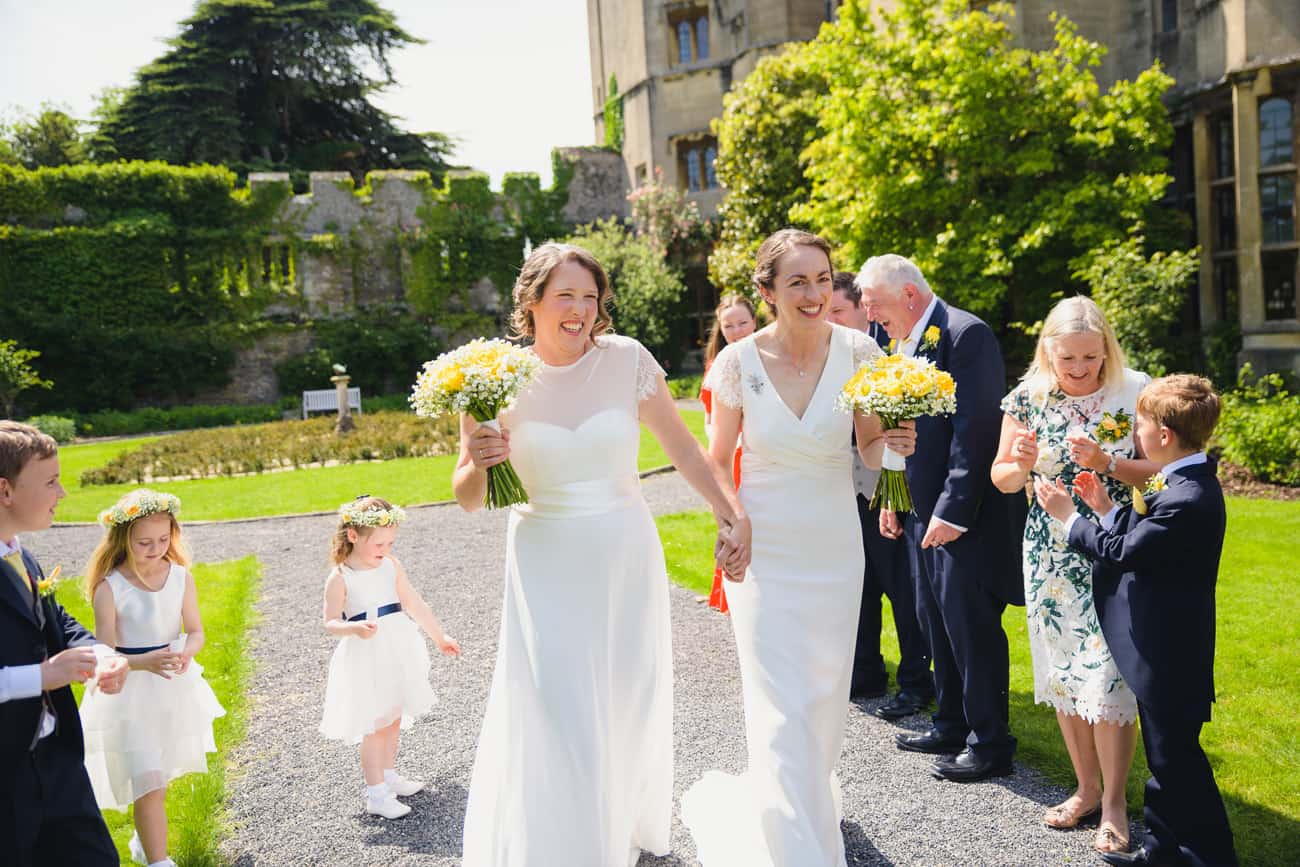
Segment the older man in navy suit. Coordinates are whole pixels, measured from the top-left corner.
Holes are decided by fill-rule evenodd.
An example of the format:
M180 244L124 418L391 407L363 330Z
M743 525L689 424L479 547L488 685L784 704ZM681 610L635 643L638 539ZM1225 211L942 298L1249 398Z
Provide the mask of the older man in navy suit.
M933 293L917 266L905 257L891 254L868 259L857 278L869 316L888 331L898 353L930 359L956 381L957 411L952 417L923 417L917 421L917 455L907 461L906 474L916 511L903 515L881 511L881 533L889 537L906 537L915 585L917 614L933 658L937 705L930 731L897 736L898 748L937 755L931 772L940 779L968 782L1011 773L1016 743L1008 724L1009 656L1000 618L1007 604L1024 605L1019 551L1027 505L1023 496L1002 494L989 478L1001 427L1000 401L1006 390L1005 371L998 343L990 328L976 316L946 304Z

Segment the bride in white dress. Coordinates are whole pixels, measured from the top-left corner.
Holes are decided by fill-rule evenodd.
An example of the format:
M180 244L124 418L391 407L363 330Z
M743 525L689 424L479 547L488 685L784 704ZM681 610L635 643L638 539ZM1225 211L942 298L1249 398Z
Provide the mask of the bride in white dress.
M612 867L635 864L643 850L660 855L668 852L672 802L672 684L668 588L662 548L637 477L640 422L650 429L684 477L712 505L719 524L719 560L730 573L741 575L748 561L749 529L725 472L715 469L678 415L659 366L639 342L608 334L608 279L595 258L575 246L547 244L532 252L515 287L515 329L530 337L544 367L513 408L501 416L502 432L463 420L461 456L452 481L458 501L469 511L482 505L487 467L510 458L531 500L513 509L508 525L504 600L497 662L470 787L464 832L463 864L467 867Z
M914 428L883 432L876 416L851 416L834 409L835 398L860 363L882 351L865 334L827 322L833 274L828 243L812 234L789 229L774 234L760 247L754 281L777 318L774 324L726 348L715 361L708 379L714 395L712 458L719 466L728 465L743 424L742 485L738 494L755 529L752 560L744 581L727 587L742 679L749 767L741 778L711 770L684 795L681 811L705 867L836 867L845 863L835 769L842 744L862 583L863 552L852 478L850 439L856 429L858 449L868 466L878 466L884 444L905 456L914 450Z

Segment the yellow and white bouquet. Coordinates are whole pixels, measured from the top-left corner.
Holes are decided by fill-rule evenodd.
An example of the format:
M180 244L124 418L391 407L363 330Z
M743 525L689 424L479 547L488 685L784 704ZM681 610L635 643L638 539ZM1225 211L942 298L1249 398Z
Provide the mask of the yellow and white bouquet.
M478 338L425 364L415 383L410 403L417 415L431 418L449 414L467 413L480 423L500 431L497 416L511 405L540 369L541 361L531 351L501 339ZM527 494L509 460L488 468L488 481L485 504L489 509L527 502Z
M844 386L837 400L837 407L844 412L860 412L878 415L885 429L896 428L900 422L930 415L950 415L956 411L956 387L952 376L927 359L894 354L876 356L863 364ZM896 511L913 511L913 505L905 474L905 459L886 447L882 460L882 471L870 505Z

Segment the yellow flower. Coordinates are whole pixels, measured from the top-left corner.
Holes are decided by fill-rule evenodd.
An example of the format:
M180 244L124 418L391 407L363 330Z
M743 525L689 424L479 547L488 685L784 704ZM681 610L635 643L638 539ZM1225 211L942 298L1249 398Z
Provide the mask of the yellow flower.
M1134 487L1132 489L1133 499L1132 503L1135 513L1139 515L1145 515L1147 512L1147 506L1141 489Z
M890 339L888 346L888 351L891 355L895 353L897 348L897 339Z
M951 396L955 391L955 382L951 375L945 371L940 371L936 377L938 388L941 394L945 396Z
M438 384L444 391L453 392L461 390L464 386L464 373L459 367L451 366L440 371L437 375L437 380Z
M133 516L137 514L140 510L139 506L133 504L126 509L127 516Z
M932 348L938 344L941 334L940 328L934 324L925 330L923 337L923 343L928 348Z

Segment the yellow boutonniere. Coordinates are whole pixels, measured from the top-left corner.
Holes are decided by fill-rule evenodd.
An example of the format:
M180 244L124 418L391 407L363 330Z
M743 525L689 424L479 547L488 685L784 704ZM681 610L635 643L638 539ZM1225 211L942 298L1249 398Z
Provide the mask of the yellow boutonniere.
M55 567L53 571L46 577L37 581L37 591L40 596L45 597L52 595L55 591L55 586L61 574L61 565Z
M941 331L938 326L932 325L927 328L924 333L920 345L923 350L931 350L937 347L941 336Z
M1167 488L1167 480L1163 473L1157 473L1148 481L1145 491L1136 487L1132 488L1133 496L1133 509L1139 515L1145 515L1148 509L1145 497L1153 495Z
M895 354L897 350L897 339L891 339L889 342L887 352L890 354Z

